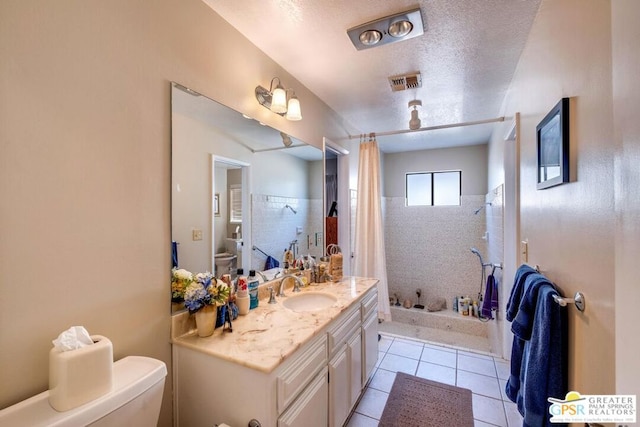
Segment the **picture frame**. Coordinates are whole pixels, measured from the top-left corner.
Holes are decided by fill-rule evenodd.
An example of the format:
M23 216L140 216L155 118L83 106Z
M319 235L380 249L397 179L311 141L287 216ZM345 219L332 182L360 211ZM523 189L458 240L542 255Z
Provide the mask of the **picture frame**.
M213 204L213 208L214 216L220 216L220 210L219 197L219 193L215 193L214 195Z
M570 98L562 98L536 127L537 149L537 190L545 189L565 183L570 181L569 167L570 125L569 103Z

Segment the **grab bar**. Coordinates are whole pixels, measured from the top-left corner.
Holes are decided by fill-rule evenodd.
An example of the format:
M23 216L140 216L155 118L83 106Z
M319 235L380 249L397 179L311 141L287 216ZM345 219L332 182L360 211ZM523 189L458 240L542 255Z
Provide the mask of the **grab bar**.
M252 246L252 250L256 250L260 252L266 256L269 257L269 255L262 250L256 246L254 246L256 245Z

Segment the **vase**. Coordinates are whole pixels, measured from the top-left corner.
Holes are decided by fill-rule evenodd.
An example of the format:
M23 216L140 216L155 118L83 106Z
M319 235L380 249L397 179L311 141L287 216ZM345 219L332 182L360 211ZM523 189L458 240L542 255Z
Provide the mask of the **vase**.
M213 334L215 327L216 317L217 311L217 307L212 305L207 305L195 313L195 318L198 336L203 337L207 337Z

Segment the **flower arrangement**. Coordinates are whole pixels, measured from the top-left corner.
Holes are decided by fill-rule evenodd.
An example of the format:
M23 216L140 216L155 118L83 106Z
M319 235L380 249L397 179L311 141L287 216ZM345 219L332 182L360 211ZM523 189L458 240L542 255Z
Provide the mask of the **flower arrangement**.
M192 282L186 288L184 292L184 304L190 313L195 313L204 307L209 305L220 306L226 304L230 294L230 287L225 283L216 279L210 272L196 274Z
M173 268L172 271L171 287L172 295L172 300L177 302L182 301L184 297L184 293L186 289L193 281L193 277L192 273L184 269L179 269Z

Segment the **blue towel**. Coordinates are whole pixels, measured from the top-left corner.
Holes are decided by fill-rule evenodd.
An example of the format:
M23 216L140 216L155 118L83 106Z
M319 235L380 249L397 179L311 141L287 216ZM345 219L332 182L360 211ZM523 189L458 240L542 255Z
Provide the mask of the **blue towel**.
M519 402L519 409L524 418L523 425L527 427L552 426L557 427L562 424L550 424L550 418L548 397L563 398L568 391L567 370L567 344L568 338L566 309L555 302L553 296L558 294L553 284L545 284L540 287L537 293L537 298L531 338L526 344L526 356L523 360L525 364L521 372L521 398Z
M537 274L536 270L525 264L523 264L518 269L515 276L514 282L506 308L506 318L508 321L512 321L517 313L522 295L523 287L526 279L528 275L535 273Z
M516 278L507 307L507 312L506 316L507 320L512 321L511 329L514 334L512 346L510 366L510 376L505 387L505 393L510 400L517 403L518 395L520 391L521 383L520 379L523 363L525 343L531 336L530 332L525 333L529 328L523 322L527 320L533 321L533 313L530 315L522 315L518 318L521 306L527 297L532 297L528 293L529 289L534 288L538 289L540 285L550 283L547 279L528 266L524 265L517 270ZM525 306L530 307L532 302L530 302Z
M265 263L265 267L264 270L270 270L270 269L279 267L279 262L274 258L268 255Z
M539 274L531 275L526 279L518 311L511 325L511 329L514 335L526 341L530 339L535 322L535 317L537 309L538 295L543 286L549 286L553 287L553 284L545 277Z
M178 243L174 241L172 241L172 268L178 268L178 252L177 247Z

